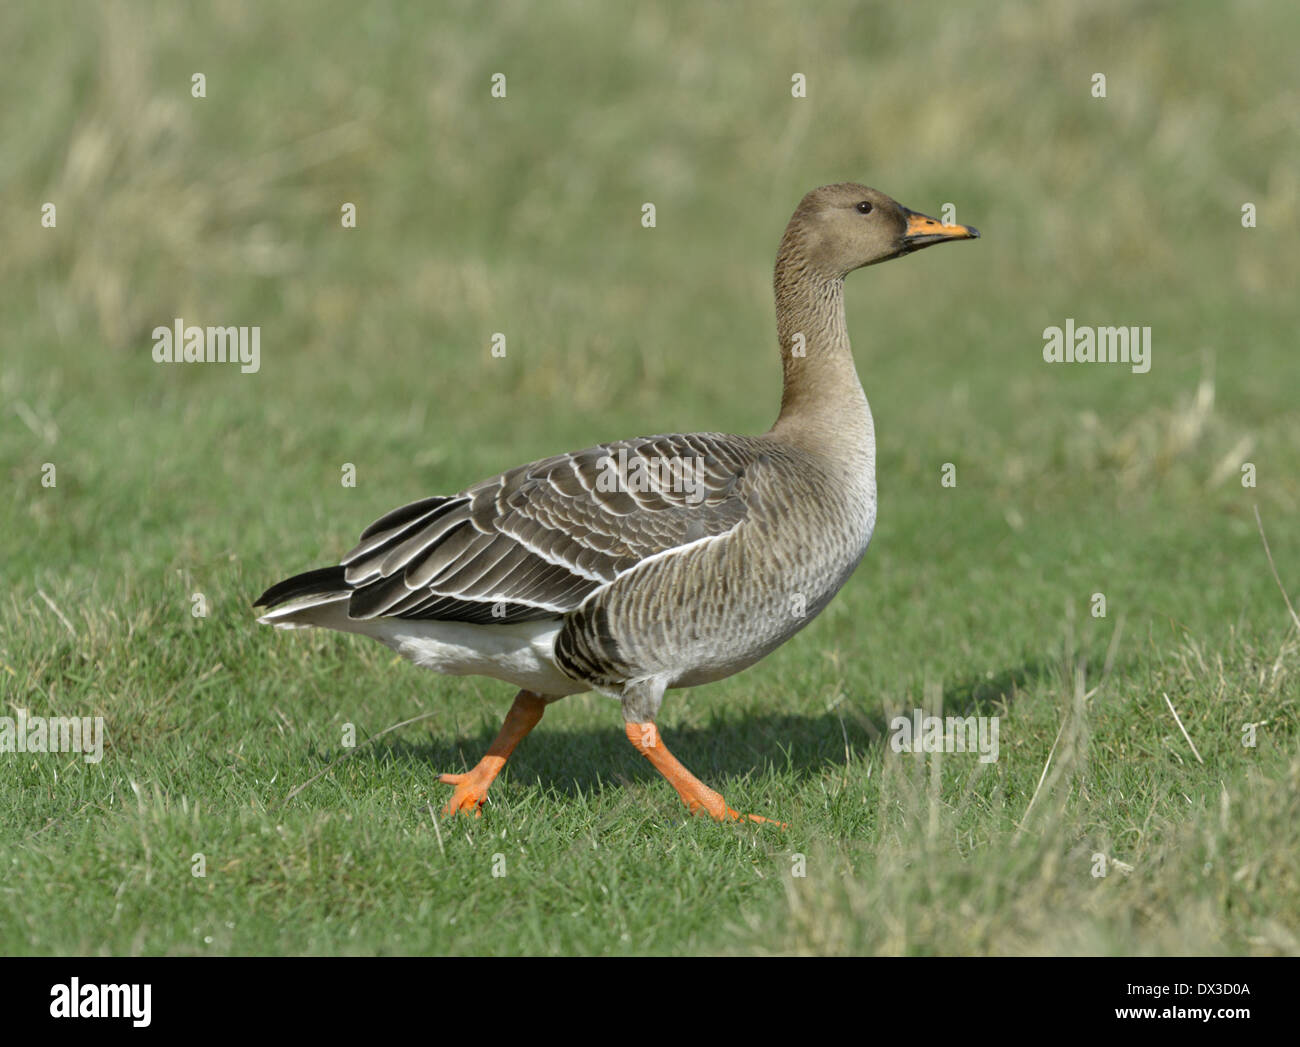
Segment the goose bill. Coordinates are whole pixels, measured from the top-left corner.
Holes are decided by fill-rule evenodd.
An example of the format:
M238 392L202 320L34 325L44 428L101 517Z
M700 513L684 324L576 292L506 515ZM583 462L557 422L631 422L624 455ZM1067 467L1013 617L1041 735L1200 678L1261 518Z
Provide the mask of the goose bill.
M958 240L979 238L980 234L976 228L955 224L946 224L932 217L904 208L907 219L907 227L903 237L904 253L909 253L916 250L939 243Z

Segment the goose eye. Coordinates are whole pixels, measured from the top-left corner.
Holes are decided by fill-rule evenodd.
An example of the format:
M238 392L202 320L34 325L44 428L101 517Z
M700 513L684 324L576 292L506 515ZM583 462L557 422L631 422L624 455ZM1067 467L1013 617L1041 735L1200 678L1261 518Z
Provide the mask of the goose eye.
M861 201L856 206L856 210L863 215L871 213L873 206L871 202L867 201Z

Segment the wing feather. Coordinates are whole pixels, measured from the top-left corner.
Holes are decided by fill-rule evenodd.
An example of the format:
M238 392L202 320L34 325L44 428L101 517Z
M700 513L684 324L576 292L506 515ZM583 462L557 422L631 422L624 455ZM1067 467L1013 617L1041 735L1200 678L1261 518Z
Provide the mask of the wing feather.
M395 509L372 524L342 561L352 591L348 613L354 618L390 616L481 622L510 622L559 616L578 607L590 594L649 557L735 528L747 517L746 469L762 456L751 438L697 434L650 437L602 445L534 462L480 482L457 495L428 498Z

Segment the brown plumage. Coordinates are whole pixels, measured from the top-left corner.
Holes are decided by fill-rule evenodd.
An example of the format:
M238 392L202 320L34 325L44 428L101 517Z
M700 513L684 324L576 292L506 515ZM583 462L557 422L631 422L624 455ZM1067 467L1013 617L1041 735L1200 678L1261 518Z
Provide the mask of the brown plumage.
M295 576L269 589L257 602L270 608L260 620L281 627L317 626L371 635L418 663L442 672L492 675L522 688L495 744L475 769L441 779L458 787L444 812L479 810L491 782L516 744L538 721L547 702L593 688L621 700L629 739L669 779L689 808L720 818L741 817L669 755L653 724L666 689L719 680L753 663L805 626L833 597L865 553L875 523L875 444L871 412L854 367L844 316L843 281L848 272L940 242L974 238L979 232L919 215L867 186L843 182L810 192L795 211L780 243L774 281L784 380L781 411L772 429L763 435L671 434L610 443L520 466L454 495L430 498L396 509L371 525L340 565Z

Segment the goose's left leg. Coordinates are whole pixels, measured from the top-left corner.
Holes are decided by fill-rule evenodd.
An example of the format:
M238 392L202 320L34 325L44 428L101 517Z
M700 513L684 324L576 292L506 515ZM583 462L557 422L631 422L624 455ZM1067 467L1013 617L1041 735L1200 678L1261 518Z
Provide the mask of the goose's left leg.
M455 791L442 811L444 817L460 812L472 812L479 818L488 789L517 745L540 721L547 703L542 697L527 690L520 690L496 738L486 754L471 771L461 774L442 774L439 779L442 783L456 785Z
M755 815L744 815L729 807L720 794L705 785L690 772L669 752L652 721L636 722L629 720L624 727L629 740L673 786L692 815L701 809L716 820L746 820L763 823L771 822L785 829L786 824Z

